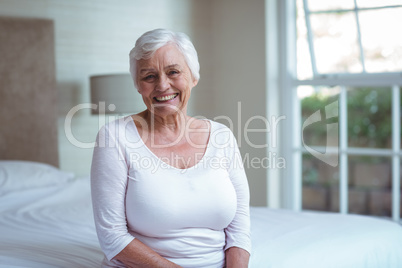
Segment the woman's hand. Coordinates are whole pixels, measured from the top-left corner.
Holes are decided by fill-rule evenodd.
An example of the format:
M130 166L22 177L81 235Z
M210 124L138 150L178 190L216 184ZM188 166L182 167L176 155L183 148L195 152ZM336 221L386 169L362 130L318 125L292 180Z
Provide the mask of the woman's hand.
M248 267L249 259L250 255L249 252L243 249L236 247L231 247L225 251L226 264L226 268L246 268Z
M180 268L180 266L164 258L158 254L150 248L137 239L134 239L131 243L124 248L120 253L116 255L115 259L116 259L123 263L130 268L138 267L145 268Z

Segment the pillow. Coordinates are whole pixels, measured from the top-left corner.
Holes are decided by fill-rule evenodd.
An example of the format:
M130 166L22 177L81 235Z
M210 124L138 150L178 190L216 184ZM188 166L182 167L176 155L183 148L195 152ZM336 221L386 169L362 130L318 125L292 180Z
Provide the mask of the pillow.
M47 164L37 162L14 160L0 160L0 194L7 192L48 186L62 184L73 179L75 177L74 173L62 171L57 168Z

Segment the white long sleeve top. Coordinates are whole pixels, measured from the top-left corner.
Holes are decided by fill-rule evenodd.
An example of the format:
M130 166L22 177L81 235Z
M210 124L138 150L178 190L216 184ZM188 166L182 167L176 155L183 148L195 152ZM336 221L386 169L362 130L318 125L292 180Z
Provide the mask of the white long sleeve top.
M235 246L251 252L249 210L249 190L247 180L236 141L230 129L221 124L211 121L211 132L205 153L195 165L186 169L179 169L169 165L155 155L143 142L131 117L126 117L107 124L99 131L94 150L91 171L91 187L96 229L101 247L105 254L104 267L125 267L122 263L113 258L134 239L138 239L165 258L183 267L223 267L225 262L224 249Z

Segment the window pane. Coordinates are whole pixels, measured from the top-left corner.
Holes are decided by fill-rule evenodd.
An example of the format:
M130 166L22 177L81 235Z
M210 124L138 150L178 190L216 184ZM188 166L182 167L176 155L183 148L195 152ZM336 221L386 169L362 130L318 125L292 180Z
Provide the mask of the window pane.
M337 13L315 14L311 14L311 22L314 39L314 48L316 60L317 70L320 73L337 73L352 72L350 73L362 72L362 66L360 58L360 49L358 44L356 20L355 17L354 12L341 12Z
M399 195L400 193L399 200L399 215L401 215L400 218L402 218L402 183L400 183L399 186ZM399 158L399 182L401 182L402 180L402 158ZM391 180L391 186L392 184L392 178ZM402 221L400 221L401 222L402 224ZM392 204L392 201L391 202Z
M376 0L357 0L357 7L359 8L374 7L378 7L396 5L401 5L401 0L380 0L382 1Z
M367 72L381 72L398 71L402 70L402 34L400 34L402 22L402 8L389 8L385 9L360 11L359 16L361 31L362 44L365 58L365 65Z
M307 35L307 29L306 25L304 9L303 4L303 0L297 0L297 45L296 43L297 51L297 78L301 80L305 79L309 79L313 77L312 67L311 66L311 59Z
M392 145L392 117L391 92L390 88L348 88L348 143L350 147L390 148Z
M392 212L392 186L391 173L392 175L391 158L386 157L349 156L349 161L349 212L353 213L371 215L386 216L390 217Z
M338 117L332 117L326 114L326 108L327 106L339 100L340 87L322 87L300 86L298 89L298 94L301 104L301 111L302 139L304 143L304 146L325 146L328 144L333 144L332 139L338 139L338 133L327 132L329 124L338 122ZM321 120L314 122L313 118L318 112Z
M334 10L343 9L353 9L354 7L354 1L352 0L339 0L333 1L313 0L308 0L309 9L312 11Z
M302 162L303 172L302 177L303 181L302 196L303 197L302 204L302 208L308 210L333 211L339 211L336 207L332 207L331 200L334 199L339 199L339 167L333 167L321 161L309 154L304 154L302 158L303 164Z

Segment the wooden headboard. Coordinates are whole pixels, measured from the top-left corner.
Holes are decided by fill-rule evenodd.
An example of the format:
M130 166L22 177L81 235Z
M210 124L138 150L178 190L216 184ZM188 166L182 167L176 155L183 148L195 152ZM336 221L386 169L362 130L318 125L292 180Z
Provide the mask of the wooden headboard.
M54 30L53 21L42 19L0 18L0 160L26 160L47 163L58 167L57 115L57 97L55 77L54 42Z

